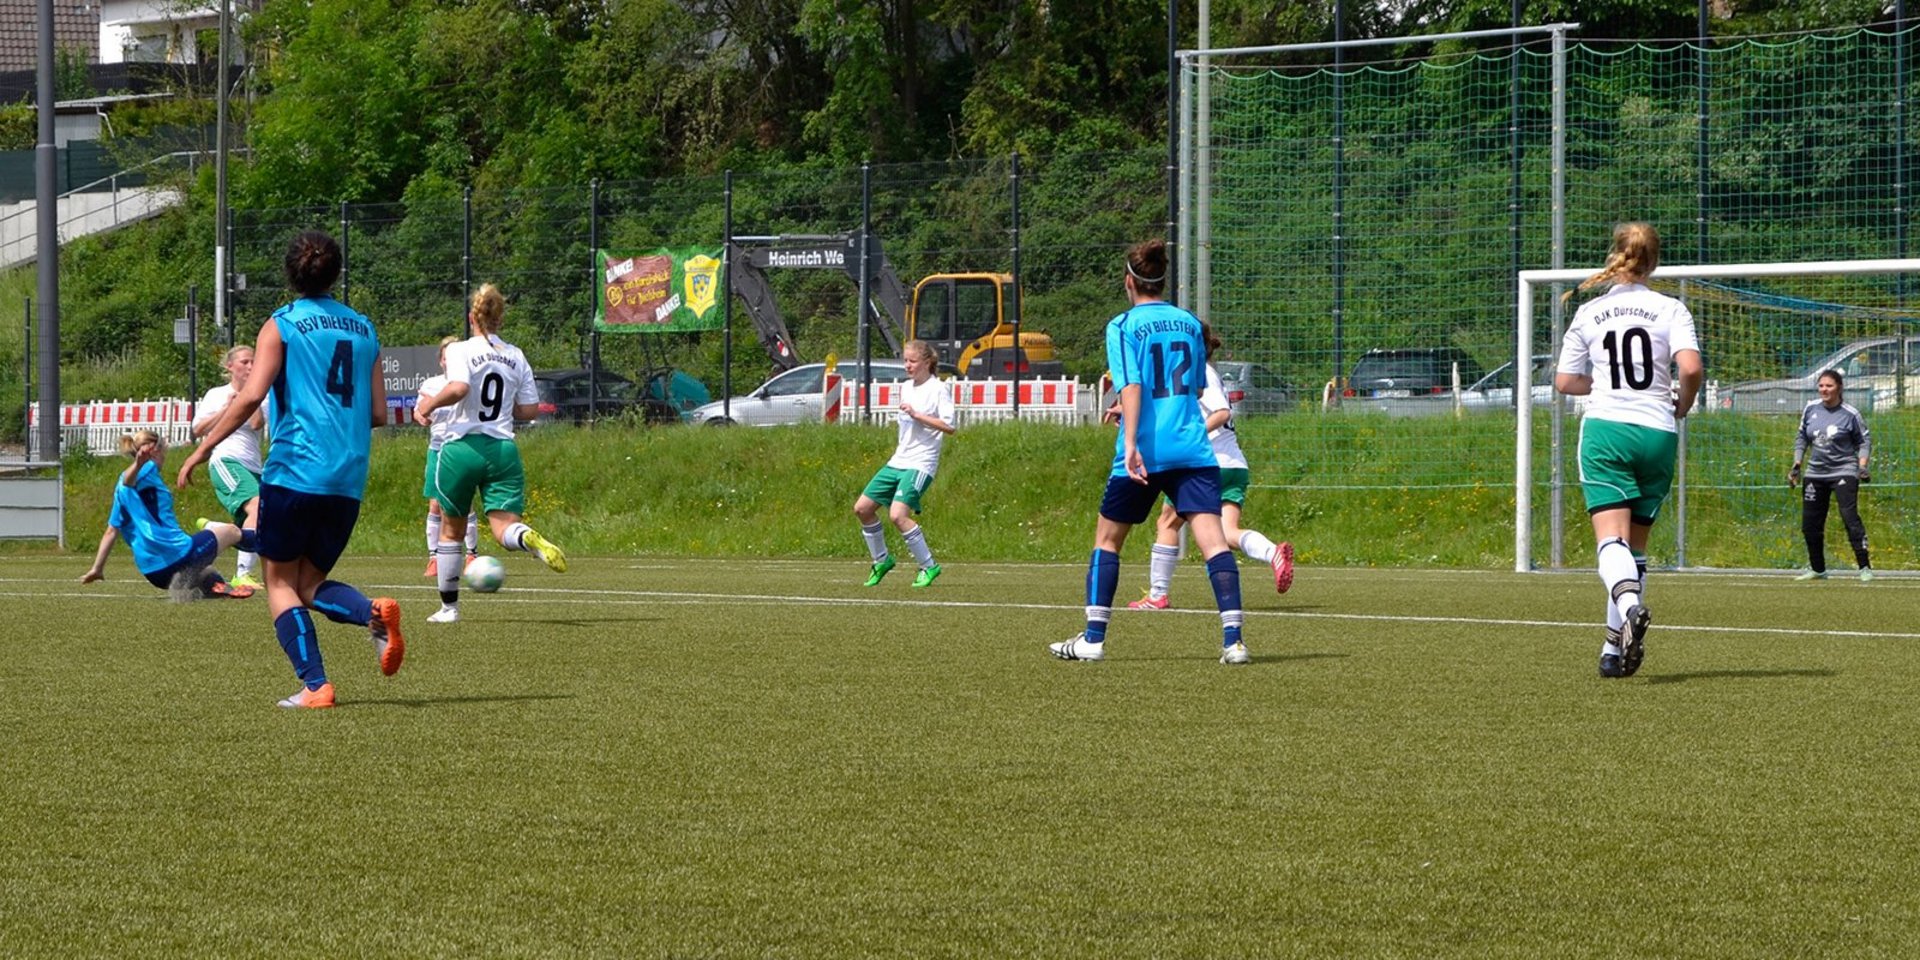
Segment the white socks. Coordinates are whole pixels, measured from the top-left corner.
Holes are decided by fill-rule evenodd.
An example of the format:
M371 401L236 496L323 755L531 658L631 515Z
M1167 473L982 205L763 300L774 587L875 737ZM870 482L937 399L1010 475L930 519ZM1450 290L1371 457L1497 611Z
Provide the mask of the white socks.
M878 563L887 558L889 553L885 540L884 525L877 521L872 524L861 524L861 530L862 536L868 549L873 562Z
M930 549L926 542L923 530L917 525L903 534L903 539L908 549L921 569L927 569L934 566L934 559Z
M1600 543L1597 550L1597 564L1600 577L1608 589L1611 603L1622 618L1631 607L1639 604L1641 599L1641 584L1635 559L1627 543L1615 536ZM1609 617L1610 626L1614 618Z
M250 575L257 562L257 553L244 551L237 551L236 579Z
M1170 591L1170 585L1176 569L1179 557L1179 549L1177 545L1164 545L1157 543L1152 544L1149 571L1149 595L1156 599L1167 597Z
M501 538L501 545L509 550L526 551L526 547L524 543L524 535L532 530L523 522L516 521L509 526Z
M438 513L430 512L426 518L425 528L427 548L430 555L437 554L442 526L442 516ZM477 553L478 539L478 514L470 513L467 518L465 541L466 553L471 554Z
M1277 550L1276 544L1258 531L1248 530L1242 533L1239 544L1241 552L1251 559L1270 565Z

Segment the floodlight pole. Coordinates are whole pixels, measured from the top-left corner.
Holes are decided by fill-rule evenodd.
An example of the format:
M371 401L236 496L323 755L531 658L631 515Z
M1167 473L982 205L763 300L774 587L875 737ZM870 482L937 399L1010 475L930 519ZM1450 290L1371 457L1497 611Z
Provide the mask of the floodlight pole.
M38 0L39 35L37 72L38 132L35 155L37 240L36 254L37 293L40 305L40 423L39 450L30 459L56 463L60 458L58 346L60 342L58 299L58 215L56 193L57 154L55 145L54 116L56 97L54 78L54 20L52 0Z

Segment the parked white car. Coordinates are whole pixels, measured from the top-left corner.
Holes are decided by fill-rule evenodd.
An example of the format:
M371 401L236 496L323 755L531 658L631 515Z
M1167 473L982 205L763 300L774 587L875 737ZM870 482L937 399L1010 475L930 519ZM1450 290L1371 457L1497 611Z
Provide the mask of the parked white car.
M714 401L690 410L685 418L693 424L769 426L822 421L825 364L813 363L799 366L776 375L748 394L733 397L728 401ZM873 383L885 383L908 379L904 363L896 358L870 360ZM837 370L846 381L857 382L860 370L858 362L841 362Z

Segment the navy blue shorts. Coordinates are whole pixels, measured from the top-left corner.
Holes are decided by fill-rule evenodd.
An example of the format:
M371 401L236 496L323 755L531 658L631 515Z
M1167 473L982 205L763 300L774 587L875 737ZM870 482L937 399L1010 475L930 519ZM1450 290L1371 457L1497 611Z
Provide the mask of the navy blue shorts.
M1216 466L1190 468L1177 468L1149 474L1144 486L1125 475L1109 477L1100 510L1100 516L1115 522L1137 526L1148 518L1158 497L1164 493L1180 515L1201 514L1219 514L1221 510L1220 469Z
M151 584L162 589L169 589L173 578L179 571L202 568L211 564L219 550L217 538L210 531L199 531L192 536L189 551L183 559L163 569L145 575Z
M256 552L266 559L285 563L307 558L321 573L330 572L348 544L361 509L361 500L342 496L307 493L264 483L261 488Z

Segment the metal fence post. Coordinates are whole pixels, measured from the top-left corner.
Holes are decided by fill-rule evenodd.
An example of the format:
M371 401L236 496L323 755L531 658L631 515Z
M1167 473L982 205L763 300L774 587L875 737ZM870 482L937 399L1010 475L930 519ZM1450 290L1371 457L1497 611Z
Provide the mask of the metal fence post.
M25 298L25 313L23 331L23 379L25 404L23 408L23 432L30 434L29 427L32 421L32 412L34 396L32 379L33 357L33 301L31 296ZM29 446L23 455L24 459L33 460L33 446L29 437Z
M594 306L597 310L597 283L592 282L598 274L600 263L597 212L598 214L600 180L592 178L589 185L589 248L594 259L594 271L589 275L589 290ZM589 390L588 416L590 421L597 419L597 376L600 363L599 349L600 343L599 329L593 324L593 310L587 316L589 347L588 380Z
M341 250L342 261L339 281L340 289L339 301L343 304L350 304L349 285L350 264L349 247L349 202L342 200L339 205L339 246Z
M1012 154L1010 176L1012 229L1011 236L1013 364L1012 418L1017 421L1020 416L1020 388L1022 360L1024 355L1021 339L1022 302L1021 261L1020 156L1016 149Z
M857 332L857 345L861 375L860 410L862 423L866 421L869 416L871 376L869 328L871 263L870 258L871 228L871 161L862 161L861 168L862 221L859 248L860 274L858 284L859 310Z
M472 267L472 230L473 226L472 187L469 185L463 188L462 271L463 292L458 334L464 334L466 330L466 316L467 306L471 301L473 280Z
M731 374L733 333L731 324L733 295L732 286L733 218L733 171L729 168L724 172L723 187L724 206L721 297L723 304L723 368L722 372L723 420L730 422Z
M189 418L194 415L194 407L199 396L197 388L197 347L199 318L197 297L198 285L190 285L186 313L189 339L188 390Z

